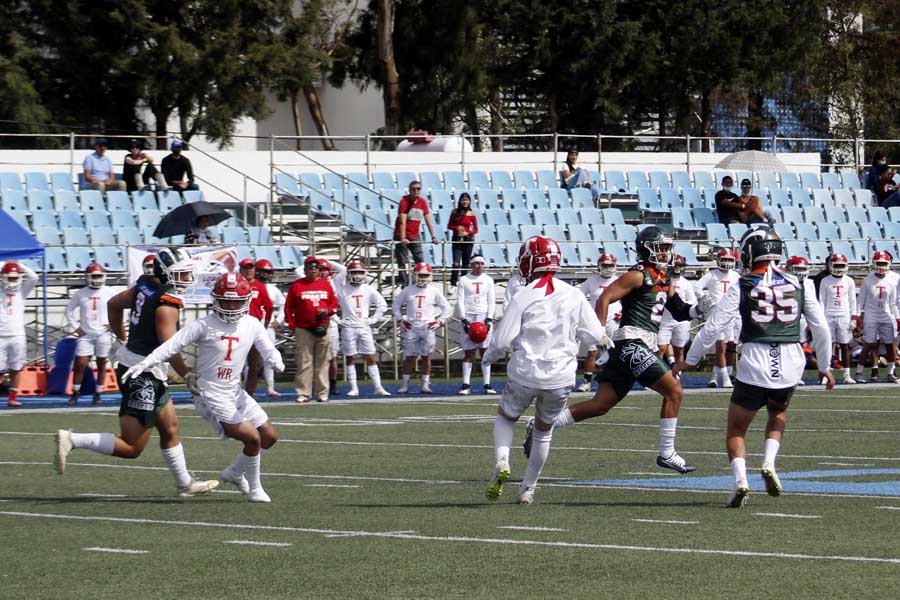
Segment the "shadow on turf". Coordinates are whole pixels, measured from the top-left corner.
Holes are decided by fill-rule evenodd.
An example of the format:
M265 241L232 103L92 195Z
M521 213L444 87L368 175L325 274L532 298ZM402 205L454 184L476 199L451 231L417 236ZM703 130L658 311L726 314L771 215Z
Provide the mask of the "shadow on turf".
M182 505L188 502L197 502L195 498L161 497L148 496L138 497L124 497L126 498L91 496L60 497L0 496L0 500L12 501L35 502L48 504L113 503L165 504ZM202 500L205 503L232 503L233 499L208 497Z
M719 507L721 502L619 502L599 501L595 502L549 501L536 500L535 504L550 506L555 506L579 508L586 507L627 507L631 508L648 507L698 508L703 507ZM434 503L360 504L341 504L341 506L352 508L412 508L433 509L456 508L482 509L505 504L515 503L515 495L511 495L508 503L504 498L497 502L484 502L474 501L470 503L459 502L455 503L444 502Z

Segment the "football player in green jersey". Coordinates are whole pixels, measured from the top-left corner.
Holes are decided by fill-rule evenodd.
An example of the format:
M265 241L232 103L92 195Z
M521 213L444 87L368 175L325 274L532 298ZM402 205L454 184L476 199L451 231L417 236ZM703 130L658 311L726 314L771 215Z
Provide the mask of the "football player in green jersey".
M586 419L606 414L627 395L635 382L660 393L663 397L660 419L659 443L657 465L683 473L693 472L696 468L684 460L675 450L675 437L678 415L683 394L681 384L673 376L668 365L656 355L656 336L665 308L679 321L691 320L702 313L701 307L686 304L673 290L666 270L674 256L672 238L654 225L637 232L636 247L640 262L610 285L598 299L595 308L601 322L606 322L609 305L617 301L622 302L622 316L619 326L613 337L614 347L609 350L609 358L595 377L600 386L591 400L575 404L563 411L554 422L555 428L564 427ZM530 453L530 437L527 432L525 446L526 455Z
M829 368L832 352L830 331L820 304L813 293L808 293L802 282L777 268L783 252L783 242L773 229L764 226L746 231L740 242L741 258L745 271L737 285L730 286L722 300L713 308L705 325L696 338L684 362L675 365L674 372L694 368L722 331L738 315L742 321L740 340L743 344L728 412L727 448L735 483L727 506L739 508L745 504L749 491L746 469L745 434L759 409L766 407L768 414L761 474L768 494L776 497L783 491L775 469L775 462L785 430L786 410L796 385L802 376L806 360L800 340L800 316L804 316L812 332L819 369L819 380L825 379L827 389L833 389L834 379Z

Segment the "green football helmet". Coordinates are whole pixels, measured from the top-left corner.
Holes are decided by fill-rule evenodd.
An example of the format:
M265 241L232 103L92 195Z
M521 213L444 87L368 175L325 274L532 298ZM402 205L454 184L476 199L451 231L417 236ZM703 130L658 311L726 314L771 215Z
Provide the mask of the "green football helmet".
M664 268L669 266L674 256L673 248L674 242L673 238L665 233L662 229L656 226L650 226L644 228L637 233L636 240L636 250L640 261L660 268Z
M760 261L781 261L783 257L784 245L779 235L771 228L767 226L759 226L747 230L740 239L741 260L745 269L751 269L754 263Z

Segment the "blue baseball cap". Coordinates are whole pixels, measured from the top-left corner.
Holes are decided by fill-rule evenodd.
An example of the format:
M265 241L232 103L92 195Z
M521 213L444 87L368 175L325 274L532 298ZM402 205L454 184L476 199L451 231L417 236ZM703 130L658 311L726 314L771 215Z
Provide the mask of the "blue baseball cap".
M108 142L107 138L103 137L99 137L98 139L97 137L94 143L94 146L107 146Z
M181 140L174 140L171 144L171 149L179 148L183 148L186 144Z

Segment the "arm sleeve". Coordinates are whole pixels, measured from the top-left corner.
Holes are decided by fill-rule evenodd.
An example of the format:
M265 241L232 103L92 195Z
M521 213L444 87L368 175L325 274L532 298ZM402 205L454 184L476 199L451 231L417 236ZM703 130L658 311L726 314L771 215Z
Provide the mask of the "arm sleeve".
M21 288L23 297L27 297L36 286L38 281L38 277L35 271L23 263L19 263L24 273L24 279Z
M295 329L293 308L294 302L294 293L293 286L291 286L288 291L285 301L284 309L285 321L292 330Z
M455 310L455 314L461 319L465 318L466 314L465 312L466 294L466 286L460 281L457 286L457 294Z
M445 322L450 316L452 312L452 307L444 296L439 291L436 295L436 302L439 307L441 311L439 318L440 321Z
M851 278L849 289L849 303L851 316L858 316L857 297L857 291L855 282Z
M719 337L720 333L726 329L738 313L740 298L740 286L730 286L722 300L712 310L704 326L694 339L689 352L684 361L691 365L699 364L700 359Z
M381 320L387 310L387 304L384 298L380 293L373 289L372 296L375 305L375 309L374 313L373 318L377 321Z
M400 294L393 299L392 310L392 316L395 321L401 321L401 312L403 304L406 302L406 290L402 290Z
M79 323L74 317L74 310L78 303L77 291L69 300L66 305L64 312L65 317L69 326L74 330L78 328Z
M676 321L689 321L698 316L695 307L692 305L685 303L677 293L675 293L667 299L665 307Z
M506 350L510 347L513 340L520 334L521 328L521 324L522 308L520 304L519 296L513 296L498 326L494 331L488 348L484 353L483 358L483 362L492 363L501 357Z
M258 321L254 319L255 327L255 331L254 346L261 354L264 363L268 364L273 362L277 359L281 358L280 354L271 340L264 326Z
M486 317L493 320L496 309L496 293L495 285L492 280L488 288L486 300L486 308L487 310Z
M830 368L832 356L832 340L830 330L826 321L823 309L813 293L804 293L804 299L803 314L806 318L807 323L813 337L813 343L815 347L817 361L820 371L824 371ZM811 289L806 291L815 291Z
M168 340L158 347L149 355L141 361L146 369L164 362L187 346L198 341L201 337L205 327L201 320L196 320L186 327L180 330Z
M694 284L694 288L695 292L698 297L703 295L706 290L708 286L709 278L709 270Z
M864 313L868 299L868 286L863 282L859 292L857 307L858 309L858 315L862 315Z
M589 345L593 342L598 342L606 336L606 332L605 328L600 321L594 309L582 294L574 296L579 305L579 321L577 329L578 339Z

